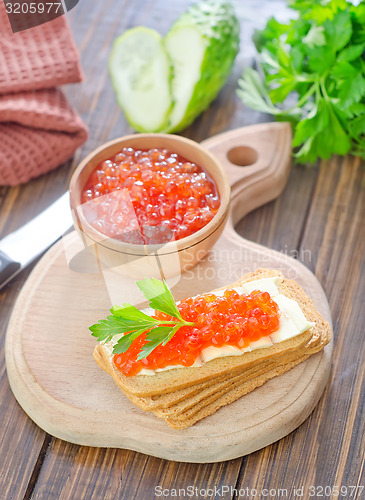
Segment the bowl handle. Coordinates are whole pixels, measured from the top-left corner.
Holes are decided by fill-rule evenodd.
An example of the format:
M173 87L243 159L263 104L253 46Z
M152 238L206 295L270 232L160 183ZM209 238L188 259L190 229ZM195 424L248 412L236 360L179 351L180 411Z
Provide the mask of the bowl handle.
M219 134L200 143L215 155L224 166L226 170L232 190L231 215L233 225L251 211L278 197L286 185L290 171L292 149L291 144L292 135L290 123L285 122L270 122L243 127Z

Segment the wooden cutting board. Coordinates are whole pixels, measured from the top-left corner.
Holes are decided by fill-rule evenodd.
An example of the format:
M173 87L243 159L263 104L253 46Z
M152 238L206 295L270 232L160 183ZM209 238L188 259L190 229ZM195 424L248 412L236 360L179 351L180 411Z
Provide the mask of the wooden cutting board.
M95 341L87 327L105 316L112 303L126 300L138 303L138 290L134 283L109 269L93 273L75 271L72 265L82 249L82 244L76 233L72 232L52 247L43 257L30 275L18 297L9 323L6 340L6 359L9 381L15 397L26 412L42 429L54 436L80 445L127 448L166 459L191 462L214 462L236 458L266 446L291 432L307 418L317 403L325 387L330 371L333 342L301 364L186 430L179 431L169 428L165 422L133 405L116 386L111 378L99 369L92 357ZM287 124L273 123L242 128L213 137L203 143L225 164L232 185L232 202L231 217L221 237L201 263L193 269L169 281L176 299L203 292L234 282L244 274L259 267L279 269L287 277L296 279L310 296L325 319L331 321L327 300L320 285L312 273L300 263L282 254L243 239L234 231L233 224L248 212L278 196L286 184L290 167L291 139L290 128Z

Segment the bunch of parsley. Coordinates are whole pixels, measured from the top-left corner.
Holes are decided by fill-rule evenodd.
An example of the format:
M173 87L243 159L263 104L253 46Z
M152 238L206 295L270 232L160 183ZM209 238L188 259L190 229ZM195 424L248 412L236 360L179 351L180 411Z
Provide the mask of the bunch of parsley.
M251 68L247 68L239 82L238 94L245 104L253 109L272 114L279 120L289 120L294 126L293 147L299 147L295 155L299 163L314 162L319 158L327 159L333 154L343 155L350 153L365 158L365 3L362 2L357 6L345 0L292 0L289 5L297 12L296 17L287 24L282 24L271 18L263 30L255 32L254 41L259 54L259 72ZM295 103L288 108L287 102Z

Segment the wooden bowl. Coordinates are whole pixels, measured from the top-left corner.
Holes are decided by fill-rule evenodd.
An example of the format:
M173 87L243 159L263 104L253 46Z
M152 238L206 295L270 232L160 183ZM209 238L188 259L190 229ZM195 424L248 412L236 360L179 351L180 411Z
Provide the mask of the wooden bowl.
M70 200L74 221L74 226L81 236L86 246L93 248L100 263L105 268L114 270L135 279L153 276L169 277L178 275L194 266L202 259L217 240L222 232L228 217L230 201L230 188L226 172L219 160L206 149L197 143L184 137L168 134L156 134L148 133L121 137L111 141L97 148L82 161L74 172L70 182ZM107 159L121 151L125 146L139 149L164 148L174 152L203 168L215 182L221 203L217 213L209 223L197 232L176 241L171 241L162 245L158 244L142 245L128 243L108 237L98 231L88 223L81 208L81 193L91 173L100 162Z

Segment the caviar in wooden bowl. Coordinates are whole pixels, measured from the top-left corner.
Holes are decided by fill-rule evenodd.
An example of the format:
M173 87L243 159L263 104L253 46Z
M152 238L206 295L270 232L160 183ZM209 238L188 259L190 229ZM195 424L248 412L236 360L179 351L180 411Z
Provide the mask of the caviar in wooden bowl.
M230 200L230 188L224 168L210 152L195 142L183 137L166 134L139 134L116 139L98 148L82 161L73 174L70 185L70 199L75 225L87 246L93 246L104 267L114 269L135 278L158 275L162 273L165 277L176 275L196 265L206 254L221 234L227 219Z

